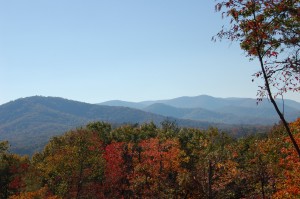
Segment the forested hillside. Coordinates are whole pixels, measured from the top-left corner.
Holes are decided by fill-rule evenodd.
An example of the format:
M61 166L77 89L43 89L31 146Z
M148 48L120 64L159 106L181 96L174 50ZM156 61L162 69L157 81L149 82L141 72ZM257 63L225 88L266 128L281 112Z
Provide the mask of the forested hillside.
M113 129L110 124L101 122L93 122L83 128L68 132L61 136L52 138L43 151L34 155L32 159L9 153L8 142L0 142L0 198L22 199L45 198L57 199L62 198L206 198L300 198L300 168L299 159L281 125L277 125L267 134L261 134L235 139L215 128L204 130L189 128L180 128L173 123L165 122L160 129L153 123L148 123L138 126L126 125ZM290 124L298 143L300 142L300 119Z
M174 121L181 127L192 127L206 129L210 126L213 126L228 130L237 136L264 130L268 127L230 125L197 121L164 116L130 108L123 107L101 106L54 97L46 97L36 96L16 100L0 106L0 140L8 140L12 146L11 150L19 154L32 154L42 149L52 136L60 135L69 130L83 126L92 121L103 121L111 123L115 126L119 126L123 124L136 124L148 122L153 122L158 125L167 120Z

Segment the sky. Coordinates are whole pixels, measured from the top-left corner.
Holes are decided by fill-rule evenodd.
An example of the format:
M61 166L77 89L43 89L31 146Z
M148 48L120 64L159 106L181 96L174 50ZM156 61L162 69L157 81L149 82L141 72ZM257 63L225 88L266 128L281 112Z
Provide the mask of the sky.
M226 22L214 9L215 0L191 0L187 1L177 0L47 0L0 0L0 104L23 97L39 95L60 97L90 103L98 103L110 100L140 101L149 100L169 99L182 96L195 96L204 94L216 97L243 97L256 98L259 81L252 82L252 74L259 70L257 62L250 62L238 45L225 40L221 42L214 42L210 39L217 33ZM286 97L300 102L300 93L286 95Z

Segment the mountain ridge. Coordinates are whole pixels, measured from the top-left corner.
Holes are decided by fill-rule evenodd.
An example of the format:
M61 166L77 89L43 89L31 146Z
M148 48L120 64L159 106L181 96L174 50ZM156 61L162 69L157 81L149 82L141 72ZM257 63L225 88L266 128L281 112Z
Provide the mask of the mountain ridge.
M126 124L132 124L149 122L153 122L158 125L163 121L167 120L176 121L178 125L182 127L207 128L211 126L219 128L229 132L233 132L236 136L251 132L256 132L255 128L270 125L278 122L278 120L272 120L267 123L258 115L251 117L241 117L236 114L240 111L248 113L251 112L256 113L252 105L249 107L245 106L253 101L246 100L242 103L245 109L239 107L221 106L221 104L229 105L227 101L218 104L217 108L211 107L212 110L201 108L180 108L165 104L168 100L163 103L153 103L158 101L152 101L153 104L146 106L150 101L144 102L144 105L135 106L135 103L127 103L123 101L114 101L114 106L120 103L125 104L141 108L134 108L92 104L54 97L33 96L19 99L0 105L0 140L8 140L12 146L12 151L21 154L33 154L36 150L41 150L51 137L60 135L69 130L83 126L90 122L97 121L103 121L117 125ZM188 97L176 99L171 102L179 105L184 104L188 106L200 103ZM201 102L205 102L209 99L213 99L210 104L218 103L219 99L207 96ZM188 105L184 99L195 101ZM285 110L296 110L287 105ZM266 119L271 117L267 116L260 112ZM237 104L238 99L233 99L234 103ZM297 107L298 103L296 101L293 105Z
M188 119L211 122L219 122L229 124L272 124L277 123L279 119L271 103L266 99L257 104L257 100L252 98L240 98L234 97L222 98L218 98L206 95L201 95L197 96L191 97L186 96L165 100L134 102L129 102L123 101L119 104L115 100L113 104L109 101L103 103L112 106L126 106L128 103L132 107L166 116L176 117L183 119ZM299 117L300 117L300 103L292 100L285 100L283 105L282 100L277 99L276 101L281 109L284 107L286 117L288 121L292 121ZM163 108L162 104L166 105Z
M102 121L114 124L130 124L152 122L159 124L165 120L176 120L179 125L203 128L213 125L218 125L214 123L195 121L184 119L178 119L171 117L165 117L157 114L146 112L141 110L124 107L117 107L91 104L55 97L47 97L35 96L33 97L21 98L7 103L0 106L0 140L8 140L12 146L12 150L16 152L21 149L27 153L33 153L32 150L38 148L37 144L46 143L51 137L62 134L66 131L85 125L90 122L97 121Z
M239 102L240 104L242 100L243 103L247 102L250 103L254 106L258 105L259 106L264 105L269 100L265 97L262 102L257 103L257 99L252 98L232 97L220 98L222 97L215 97L207 95L199 95L197 96L184 96L170 99L160 100L150 100L146 101L134 102L119 100L111 100L103 102L96 104L102 104L114 106L126 105L127 103L133 105L131 106L136 106L138 103L138 106L143 106L145 107L155 103L162 103L170 105L175 107L182 108L207 108L207 105L221 100L223 104L229 103L234 101L235 103ZM299 110L300 110L300 102L293 100L288 99L284 99L285 103L286 103L290 106ZM280 99L276 99L276 103L282 104L282 100ZM183 101L183 103L176 106L176 102L177 104L181 102ZM189 103L189 105L187 105L188 102L192 102L194 103ZM122 103L117 103L120 102Z

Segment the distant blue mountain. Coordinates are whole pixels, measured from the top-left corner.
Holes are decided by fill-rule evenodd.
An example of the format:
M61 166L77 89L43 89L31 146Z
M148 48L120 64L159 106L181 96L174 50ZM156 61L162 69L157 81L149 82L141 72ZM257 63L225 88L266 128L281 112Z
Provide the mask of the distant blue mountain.
M138 109L142 109L148 106L141 103L129 102L118 100L112 100L110 101L105 102L97 104L99 105L114 106L116 106L125 107Z
M153 113L159 114L165 116L175 117L183 119L189 119L202 121L223 123L230 124L272 124L277 123L279 119L271 103L266 99L265 99L257 104L257 100L249 98L217 98L206 95L202 95L194 97L181 97L167 100L145 101L136 103L132 102L116 101L109 101L102 104L109 104L113 106L126 106L139 109ZM292 100L276 100L280 109L282 110L289 121L293 121L298 117L300 117L300 103Z

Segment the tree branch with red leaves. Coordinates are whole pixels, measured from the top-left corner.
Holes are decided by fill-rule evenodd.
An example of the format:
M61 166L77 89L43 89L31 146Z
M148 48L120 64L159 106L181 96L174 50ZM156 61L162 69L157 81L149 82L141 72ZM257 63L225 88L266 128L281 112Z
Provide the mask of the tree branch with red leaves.
M258 59L260 64L260 70L254 76L263 79L265 85L259 86L258 101L265 97L269 98L282 122L300 158L300 149L295 139L283 114L279 109L276 103L275 98L279 95L283 96L283 94L289 91L296 92L300 92L300 64L299 59L300 45L300 0L220 0L216 5L216 11L221 12L223 17L225 16L231 19L228 29L223 28L213 39L219 38L239 42L241 49L245 51L250 60Z

